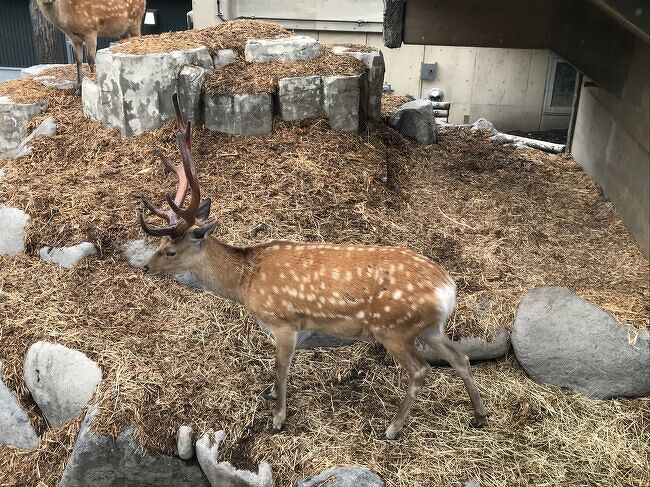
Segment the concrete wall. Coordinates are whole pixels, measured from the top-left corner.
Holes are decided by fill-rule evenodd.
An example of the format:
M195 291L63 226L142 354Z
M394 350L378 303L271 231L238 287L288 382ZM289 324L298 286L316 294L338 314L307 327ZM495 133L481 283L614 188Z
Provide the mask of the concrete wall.
M634 46L632 60L620 99L599 87L584 87L581 93L572 148L572 154L590 176L601 186L606 197L612 201L632 234L645 254L650 258L650 112L650 64L650 46L638 39Z

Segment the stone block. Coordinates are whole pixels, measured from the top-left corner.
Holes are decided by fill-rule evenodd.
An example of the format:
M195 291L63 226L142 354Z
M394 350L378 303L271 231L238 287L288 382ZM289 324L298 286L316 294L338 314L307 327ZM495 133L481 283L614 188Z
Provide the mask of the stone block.
M38 438L31 424L27 415L18 402L15 396L6 386L1 379L2 368L0 366L0 444L4 444L25 450L35 450L38 446Z
M0 207L0 255L6 255L10 257L15 257L25 250L24 244L25 234L25 230L30 218L26 213L19 209L10 207Z
M365 82L364 75L359 76L326 76L322 77L323 92L323 108L328 117L330 125L333 128L344 132L357 133L360 131L363 125L365 114L361 112L362 108L362 88Z
M322 112L322 100L323 94L321 76L309 76L305 77L281 78L278 83L278 104L280 117L285 120L300 120L318 117Z
M212 70L198 66L186 65L181 70L178 76L178 91L179 103L184 120L189 120L196 125L203 123L203 112L204 114L202 91L203 84L206 78Z
M4 154L17 148L27 135L27 129L30 122L34 117L43 113L47 108L47 102L43 101L39 101L31 103L18 103L5 96L0 96L0 158Z
M214 67L216 68L220 68L232 63L237 60L238 56L237 52L231 49L224 49L216 51L212 56Z
M363 52L354 51L350 48L342 46L336 46L332 49L335 54L352 56L362 62L367 69L365 92L367 97L367 119L376 121L381 120L381 101L383 93L385 66L383 55L381 51Z
M205 126L212 130L230 134L253 135L257 136L271 133L273 122L273 103L271 95L267 94L210 94L204 93L205 115Z
M312 59L318 55L320 51L320 45L318 41L310 37L304 36L292 36L283 38L271 39L256 39L248 40L245 47L245 58L246 62L267 62L274 61L293 62L301 60L308 60Z

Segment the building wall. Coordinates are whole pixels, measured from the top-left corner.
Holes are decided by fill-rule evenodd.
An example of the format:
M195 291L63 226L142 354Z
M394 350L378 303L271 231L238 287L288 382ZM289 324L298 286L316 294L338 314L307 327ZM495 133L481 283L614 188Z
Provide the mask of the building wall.
M383 50L386 66L385 80L397 94L413 96L417 98L426 97L431 88L438 87L445 92L445 101L451 102L450 123L471 123L481 117L489 119L501 130L516 130L533 131L568 127L570 115L544 115L543 110L550 51L537 49L508 49L407 45L394 49L384 48L380 24L382 18L383 0L327 0L307 2L300 8L274 0L235 0L228 2L220 0L227 19L242 16L281 19L280 23L300 33L314 37L324 44L353 43L371 46ZM200 28L218 23L216 15L216 0L193 0L195 27ZM437 80L420 80L421 62L438 63ZM299 19L313 19L312 27L297 28ZM362 20L359 26L350 20ZM347 18L348 24L340 24Z
M630 231L643 251L650 258L650 96L650 47L638 39L634 47L632 63L620 99L599 87L584 87L581 92L572 147L572 154L590 176L601 186L606 197L613 202Z

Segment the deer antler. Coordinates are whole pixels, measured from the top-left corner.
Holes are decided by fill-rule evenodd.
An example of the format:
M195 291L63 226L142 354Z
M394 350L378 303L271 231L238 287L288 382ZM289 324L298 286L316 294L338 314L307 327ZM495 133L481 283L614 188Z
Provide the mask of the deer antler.
M138 214L141 226L146 233L156 236L170 235L173 239L183 236L186 230L192 226L196 221L203 222L209 215L211 200L208 198L201 200L196 168L191 155L191 122L183 120L177 96L175 92L172 97L176 115L177 132L176 138L183 163L175 165L157 149L155 154L160 158L167 169L175 173L178 179L178 187L174 199L169 192L164 195L171 209L164 210L155 206L144 197L142 199L143 204L150 212L167 221L168 225L158 228L150 227L144 219L143 213ZM191 190L191 197L189 205L185 208L181 207L189 186Z

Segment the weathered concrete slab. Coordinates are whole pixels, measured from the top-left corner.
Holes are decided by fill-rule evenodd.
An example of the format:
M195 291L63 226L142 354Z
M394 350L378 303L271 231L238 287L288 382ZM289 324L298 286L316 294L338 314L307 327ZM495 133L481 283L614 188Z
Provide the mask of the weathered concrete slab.
M213 59L213 63L215 68L220 68L228 65L237 60L238 56L235 50L229 49L223 49L215 52L212 57Z
M271 95L267 94L210 94L204 93L205 115L205 126L209 129L225 133L257 136L272 133L273 111L273 103Z
M113 52L109 48L98 51L96 60L98 76L99 100L96 116L103 123L119 130L123 136L131 136L158 128L175 116L172 101L172 94L178 90L178 76L184 65L193 65L209 69L213 67L212 58L205 46L187 50L143 55L137 55ZM94 107L94 92L87 95L82 90L82 100L86 96L90 98L83 104ZM90 108L86 111L90 114L94 111Z
M29 349L26 355L24 365L24 380L34 400L45 416L52 427L58 427L66 421L79 415L92 398L102 377L102 373L97 364L83 353L58 344L40 341L33 344Z
M0 207L0 255L6 255L10 257L15 257L25 251L24 241L25 237L25 229L30 219L29 215L17 208L7 207Z
M322 77L323 92L323 108L328 117L330 125L333 128L345 132L358 133L363 125L365 114L361 112L362 106L362 88L365 82L364 79L365 74L360 76L326 76Z
M320 51L320 45L318 41L310 37L304 36L293 36L289 37L274 39L254 39L247 41L244 54L246 62L268 62L273 61L294 62L300 60L308 60L312 59L318 55Z
M0 96L0 158L4 154L17 148L21 142L27 135L27 128L32 118L43 113L47 108L47 101L40 101L32 103L19 103L12 101L10 97Z
M21 141L19 145L14 149L8 151L1 155L0 159L5 158L17 158L31 154L32 150L29 144L36 136L51 136L55 135L57 131L57 127L52 117L46 117L31 134Z
M193 429L189 426L183 425L179 427L177 435L177 449L179 457L184 460L190 460L194 456L195 452L195 448L193 442Z
M264 462L260 463L257 473L237 469L228 462L218 460L219 446L225 435L224 431L217 431L212 438L207 433L196 442L196 455L203 471L208 478L213 487L273 487L272 474L270 465Z
M283 78L278 81L278 105L280 117L285 120L293 121L318 117L322 112L322 102L323 94L321 76L309 76L303 77Z
M38 446L39 440L31 424L27 415L18 402L15 396L6 386L2 380L2 365L0 362L0 444L10 445L25 450L35 450Z
M190 120L193 124L197 125L202 123L204 114L202 90L203 84L206 78L212 70L199 66L186 65L181 70L178 76L178 95L181 112L185 120Z
M103 123L103 115L100 109L100 98L99 87L96 82L85 76L82 80L82 108L85 117L94 119Z
M381 51L363 52L355 51L349 47L341 46L335 46L331 49L335 54L351 56L362 62L367 69L366 84L364 91L367 97L367 113L366 115L369 120L381 120L381 100L383 93L383 89L385 70L385 65L383 55Z
M93 244L88 242L83 242L74 246L54 248L48 246L42 247L39 251L39 255L42 260L55 264L65 268L73 268L78 262L87 257L92 256L97 254L97 250Z
M66 90L71 90L76 88L76 81L59 78L53 75L44 74L42 73L48 69L58 67L71 66L67 64L40 64L33 66L21 70L21 77L32 77L34 81L38 82L46 86L57 89Z
M140 487L210 487L209 483L197 462L189 462L166 455L152 456L143 454L140 447L133 437L132 428L127 429L116 437L92 434L89 430L90 425L97 412L95 407L91 407L88 412L81 426L77 440L58 487L115 487L119 486Z

